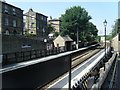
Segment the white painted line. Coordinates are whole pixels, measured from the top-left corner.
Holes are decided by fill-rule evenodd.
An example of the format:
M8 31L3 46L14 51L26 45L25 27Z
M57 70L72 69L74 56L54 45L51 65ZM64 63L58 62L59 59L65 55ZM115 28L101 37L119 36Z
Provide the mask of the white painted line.
M103 52L100 56L87 67L75 77L71 80L71 89L72 87L76 82L77 84L77 81L81 79L84 75L90 71L90 69L91 69L100 61L98 60L102 60L100 59L104 56L105 52ZM62 88L68 88L69 86L68 87L69 83L68 83ZM95 54L95 56L96 56L96 55ZM88 59L88 61L89 61L89 60Z
M98 59L99 62L99 59L104 56L104 54L103 50L101 51L87 61L83 63L78 67L74 69L71 73L73 73L87 63L90 62L89 60L95 57L100 53L103 52L100 58L99 56ZM60 81L66 78L68 78L68 74L69 76L68 72L66 75L57 81L53 84L48 87L49 88L51 88L57 84L61 82ZM84 70L80 73L81 75L81 77L80 78L84 75L86 71L88 72L90 69L88 69L92 66L93 67L95 65L90 64L89 67ZM67 84L63 87L55 87L58 88L68 88L68 80L67 82L66 80ZM73 82L76 78L75 76L74 80L73 78L71 83L72 83L73 86ZM76 76L79 77L79 75ZM83 73L84 73L84 74L83 74Z
M68 77L69 74L67 73L66 75L57 81L53 84L48 87L48 88L52 88L54 85L58 83L63 79L67 77ZM78 69L81 67L83 67L81 66L88 62L89 61L85 61L87 62L84 62L78 67L74 69L71 73L73 73ZM58 88L57 86L56 88ZM66 82L67 82L67 81L66 80Z

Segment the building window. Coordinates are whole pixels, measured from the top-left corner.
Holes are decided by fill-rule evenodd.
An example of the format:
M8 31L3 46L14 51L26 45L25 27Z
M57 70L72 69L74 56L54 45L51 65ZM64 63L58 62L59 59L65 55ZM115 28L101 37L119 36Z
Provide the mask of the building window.
M13 20L13 27L14 27L18 26L15 24L17 24L16 20Z
M5 9L4 12L7 13L8 13L8 7L9 6L5 5Z
M43 20L43 16L41 16L41 20Z
M36 18L32 17L31 19L34 20Z
M35 23L31 23L31 28L35 28Z
M26 18L26 16L23 16L24 21Z
M8 28L5 32L5 35L9 35L9 33Z
M37 29L40 29L40 23L41 22L37 21Z
M31 16L33 17L34 19L36 15L35 14Z
M47 20L45 16L44 19L45 23Z
M15 8L11 9L13 10L13 15L16 15L16 9Z
M40 29L39 25L38 24L37 29Z
M8 18L5 18L5 26L8 26L9 22L8 23Z

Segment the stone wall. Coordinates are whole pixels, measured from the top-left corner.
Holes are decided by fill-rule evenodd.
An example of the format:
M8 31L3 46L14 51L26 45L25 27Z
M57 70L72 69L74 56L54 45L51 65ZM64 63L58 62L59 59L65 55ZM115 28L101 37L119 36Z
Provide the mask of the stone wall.
M2 38L2 44L3 48L2 46L2 52L3 54L10 53L19 52L23 51L27 51L41 49L45 49L45 43L41 40L39 38L31 37L20 36L22 35L18 36L12 35L3 35ZM27 46L28 44L29 47L25 47L27 48L23 47L26 45Z

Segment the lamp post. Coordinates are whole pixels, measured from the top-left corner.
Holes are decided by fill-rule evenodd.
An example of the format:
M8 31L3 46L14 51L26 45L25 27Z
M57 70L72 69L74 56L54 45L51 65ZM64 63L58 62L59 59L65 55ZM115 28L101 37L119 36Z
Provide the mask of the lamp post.
M47 39L44 39L45 47L45 49L47 49L47 45L46 42L47 44Z
M107 23L106 18L104 22L103 22L105 29L105 60L106 58L106 29ZM105 70L105 64L104 66L104 72Z
M45 48L44 49L44 56L46 56L47 52L46 53L47 47L47 39L44 39Z

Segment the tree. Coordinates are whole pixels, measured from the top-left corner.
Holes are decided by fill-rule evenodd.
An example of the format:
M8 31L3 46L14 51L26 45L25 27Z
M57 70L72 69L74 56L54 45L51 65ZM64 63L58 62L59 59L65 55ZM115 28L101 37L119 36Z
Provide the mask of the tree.
M120 19L118 19L115 21L115 25L113 27L111 34L112 36L110 37L114 37L117 33L120 33Z
M59 36L59 32L54 32L54 36L56 37Z
M97 39L98 31L98 30L95 25L91 22L89 22L86 24L86 28L85 32L87 41L92 41Z
M82 8L79 6L73 6L75 7L71 7L71 8L66 10L64 15L63 13L60 18L61 22L62 20L62 26L61 24L62 28L61 33L62 36L67 35L69 35L72 39L76 41L76 37L77 31L78 29L79 35L79 40L84 41L88 41L89 38L87 37L91 35L95 36L94 35L96 36L97 34L97 30L95 26L95 24L94 26L91 22L90 24L89 21L91 18L91 16L89 16L87 11L83 8Z
M53 28L51 23L47 25L47 33L50 34L50 33L55 31L54 26Z

